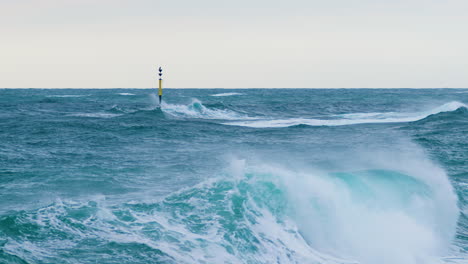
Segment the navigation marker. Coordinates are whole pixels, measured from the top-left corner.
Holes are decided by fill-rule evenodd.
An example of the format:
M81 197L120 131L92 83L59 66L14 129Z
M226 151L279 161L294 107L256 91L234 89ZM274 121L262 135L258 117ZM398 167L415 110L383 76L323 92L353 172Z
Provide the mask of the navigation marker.
M159 67L159 88L158 92L159 98L159 103L161 106L162 96L162 69L163 68Z

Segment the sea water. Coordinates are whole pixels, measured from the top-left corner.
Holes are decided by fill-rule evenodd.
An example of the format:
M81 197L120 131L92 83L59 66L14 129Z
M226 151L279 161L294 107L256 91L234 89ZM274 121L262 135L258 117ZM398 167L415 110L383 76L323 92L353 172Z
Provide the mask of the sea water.
M153 89L1 89L0 94L0 263L324 263L403 264L468 263L468 89L166 89L161 106Z

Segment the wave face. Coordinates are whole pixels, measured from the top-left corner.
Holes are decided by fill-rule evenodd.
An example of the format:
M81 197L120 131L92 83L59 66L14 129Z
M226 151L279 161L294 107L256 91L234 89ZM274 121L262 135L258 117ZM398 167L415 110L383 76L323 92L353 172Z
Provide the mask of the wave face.
M0 263L105 263L234 263L393 264L466 264L468 260L468 111L468 94L455 90L403 90L395 89L359 90L328 90L258 89L226 90L243 96L210 96L227 92L219 89L166 89L161 106L154 90L135 89L37 90L0 90ZM250 127L264 121L263 127ZM317 125L306 124L316 119Z

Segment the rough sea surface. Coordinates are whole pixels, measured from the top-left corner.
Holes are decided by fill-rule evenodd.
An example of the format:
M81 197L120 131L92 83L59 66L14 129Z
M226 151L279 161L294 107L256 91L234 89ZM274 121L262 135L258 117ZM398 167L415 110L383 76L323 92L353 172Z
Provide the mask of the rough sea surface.
M153 89L0 89L0 263L288 263L337 264L341 263L396 264L468 263L468 89L166 89L161 107Z

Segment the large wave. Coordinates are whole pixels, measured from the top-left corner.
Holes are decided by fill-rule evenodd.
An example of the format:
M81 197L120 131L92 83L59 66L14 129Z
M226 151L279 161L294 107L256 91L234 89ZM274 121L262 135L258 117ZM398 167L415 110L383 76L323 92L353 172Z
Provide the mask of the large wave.
M382 113L354 113L332 116L333 119L318 119L300 118L278 119L270 119L248 120L226 122L222 124L259 128L264 128L287 127L300 125L319 126L337 126L361 124L384 123L395 123L412 122L424 119L431 115L446 112L454 111L460 108L468 108L464 103L454 101L445 104L428 111L409 113L390 112Z
M23 212L0 219L0 232L9 233L9 240L2 246L5 254L33 262L60 262L65 255L69 263L94 263L95 257L112 263L114 255L131 263L294 263L337 264L341 263L384 264L425 264L440 263L445 260L441 256L447 255L455 231L458 214L457 199L444 171L425 159L405 158L384 164L378 169L354 170L343 172L323 172L310 168L284 167L263 162L250 162L234 159L224 175L207 181L196 186L178 191L159 201L139 200L111 205L103 197L86 202L62 201L32 212ZM74 250L87 251L89 259L73 259ZM14 230L27 230L27 233L15 233ZM452 258L445 262L457 261Z

